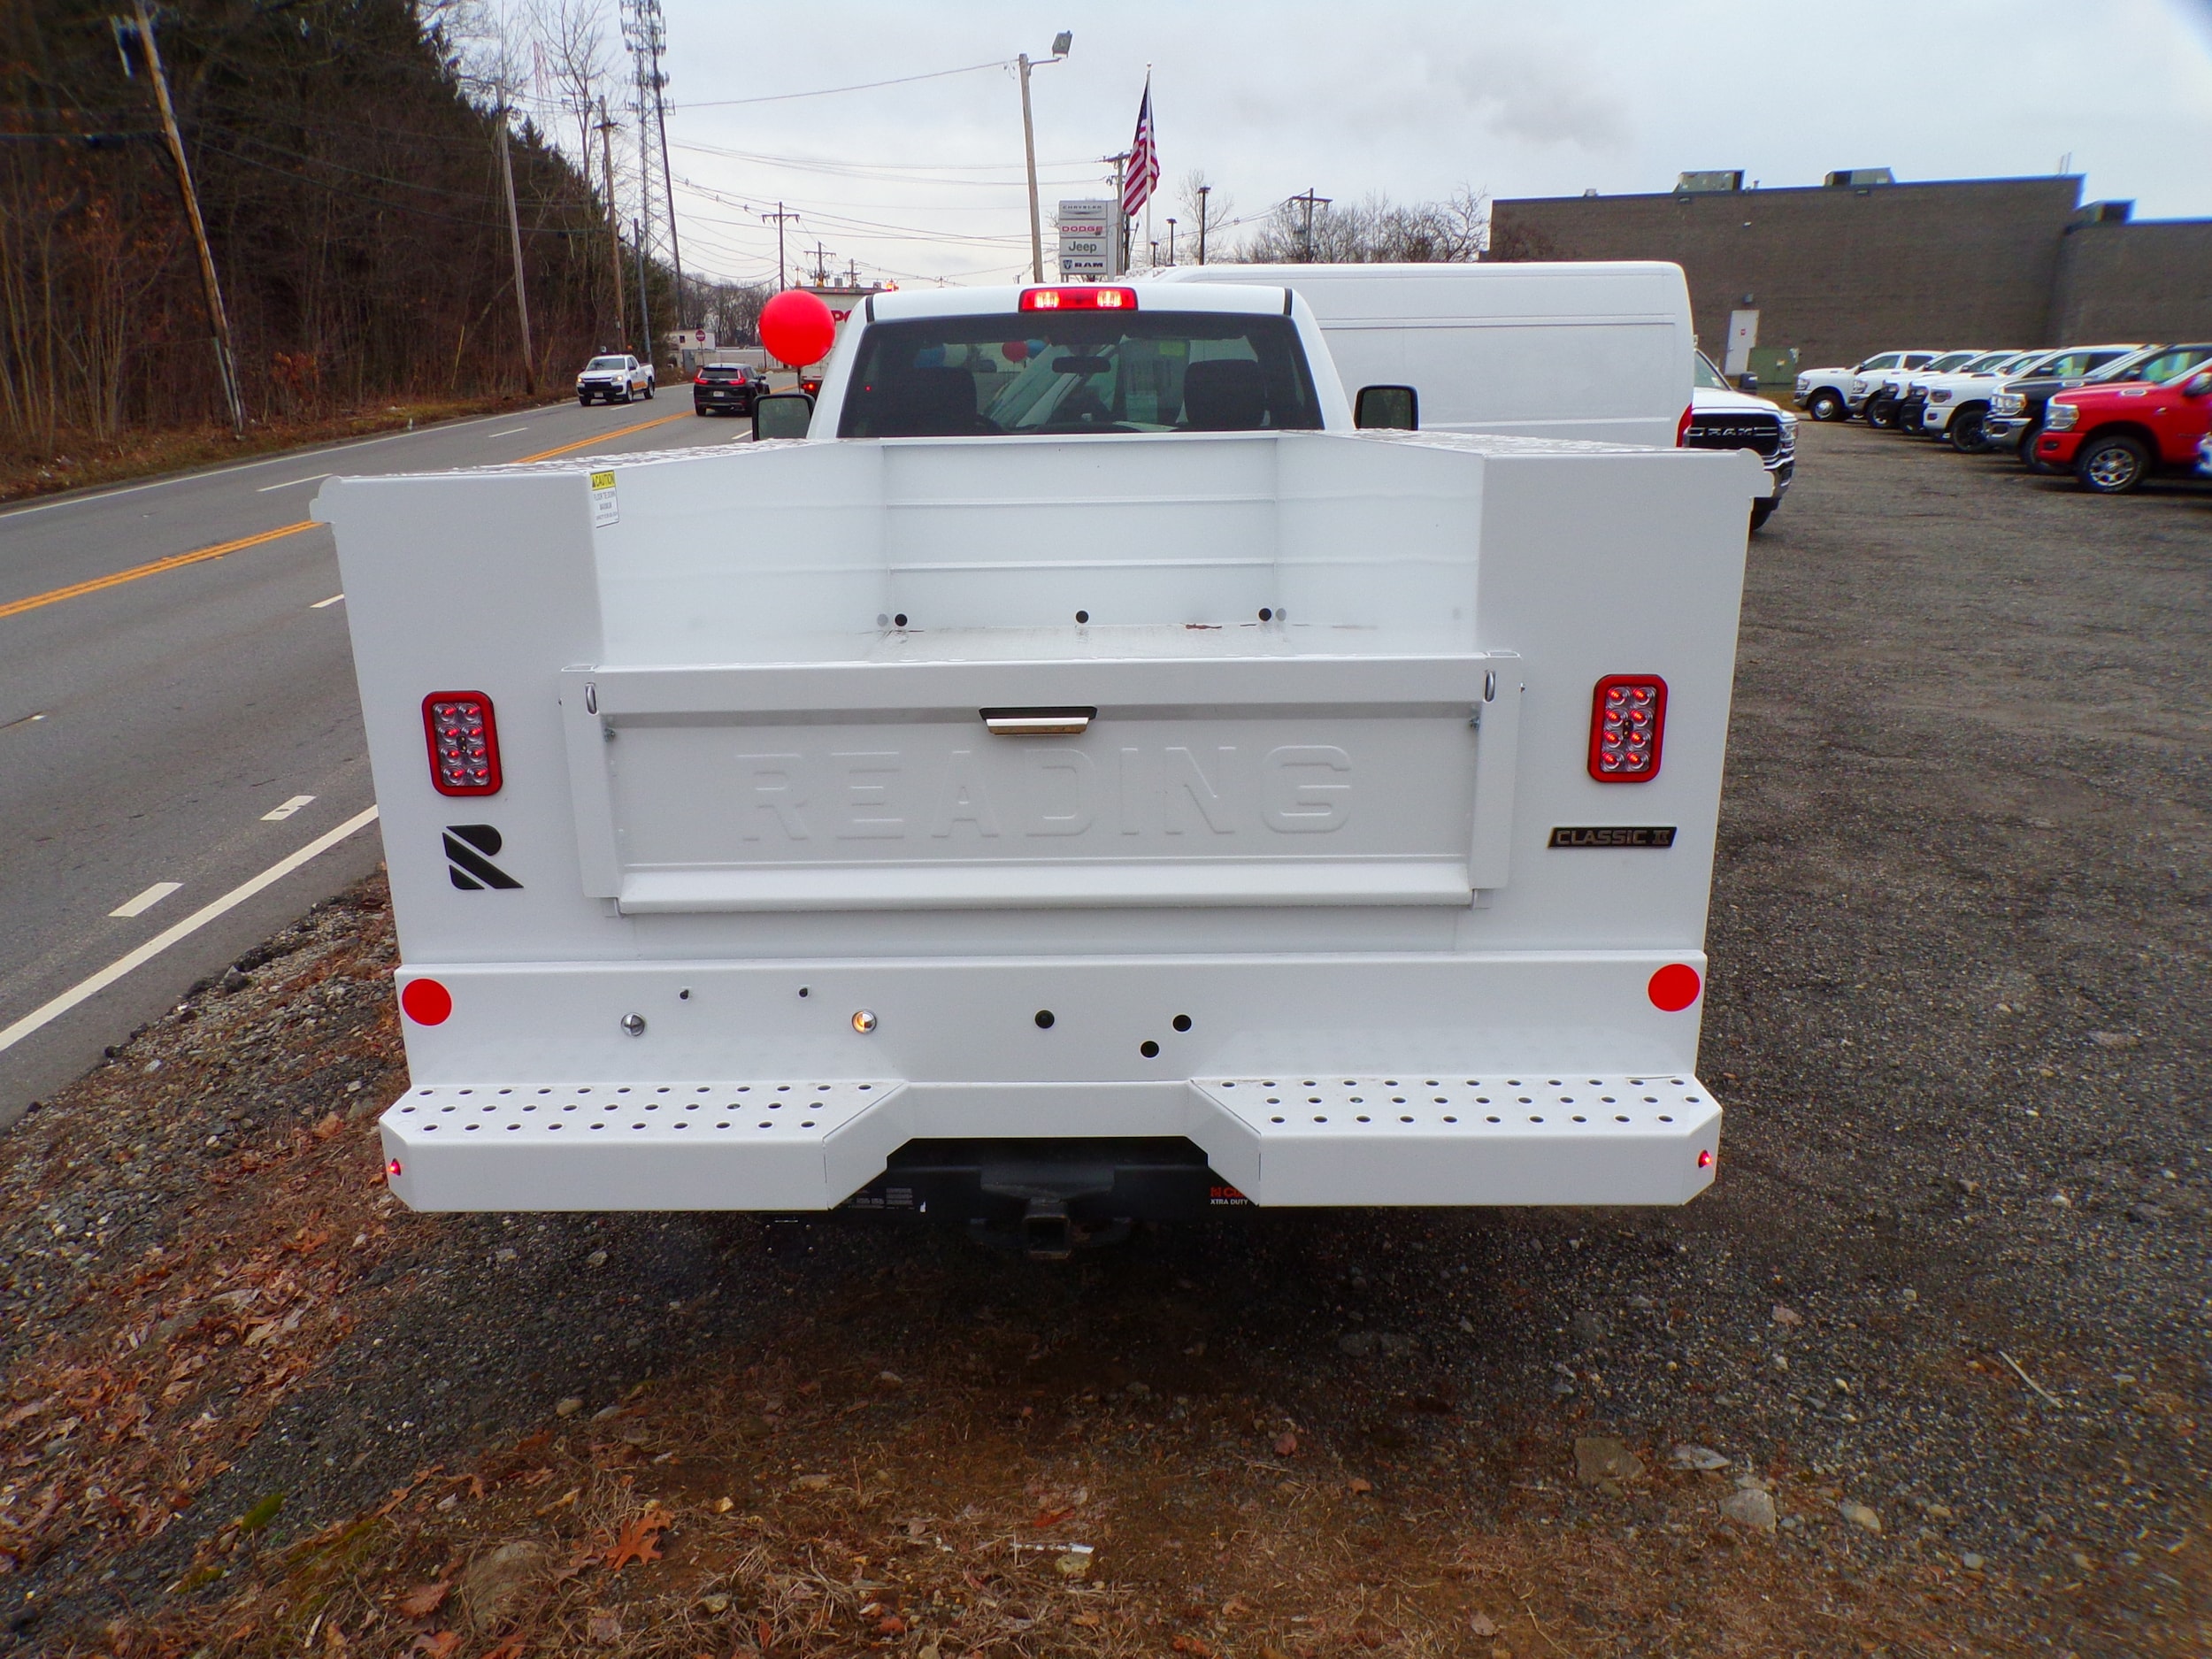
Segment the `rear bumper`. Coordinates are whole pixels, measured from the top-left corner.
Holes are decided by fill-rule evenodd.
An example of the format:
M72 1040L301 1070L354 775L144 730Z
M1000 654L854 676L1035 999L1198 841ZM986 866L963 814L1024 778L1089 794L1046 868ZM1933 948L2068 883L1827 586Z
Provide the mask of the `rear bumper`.
M1671 1009L1655 1002L1654 983L1701 988L1701 953L1639 950L1176 957L1015 958L407 967L403 983L435 977L451 1009L432 1026L403 1018L415 1086L380 1120L392 1188L412 1207L433 1210L828 1210L877 1180L899 1148L918 1141L1061 1142L1181 1137L1241 1196L1261 1205L1681 1204L1710 1181L1721 1112L1693 1072L1701 1001Z
M1045 1097L1056 1096L1085 1140L1179 1134L1196 1146L1236 1196L1260 1206L1679 1205L1712 1181L1722 1111L1695 1077L1530 1073L1506 1076L1237 1077L1119 1086L911 1086L892 1079L434 1087L413 1089L385 1113L380 1126L390 1187L413 1208L427 1210L827 1210L879 1179L902 1146L952 1138L975 1124L978 1092L1007 1095L987 1117L1046 1119Z

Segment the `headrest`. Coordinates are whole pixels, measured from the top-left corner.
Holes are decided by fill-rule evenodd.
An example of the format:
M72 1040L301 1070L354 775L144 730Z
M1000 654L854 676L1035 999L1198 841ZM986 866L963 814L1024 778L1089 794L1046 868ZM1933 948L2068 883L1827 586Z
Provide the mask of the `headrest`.
M1193 429L1213 431L1258 430L1263 426L1267 411L1265 390L1260 365L1248 359L1221 359L1193 363L1186 370L1183 387L1185 423Z

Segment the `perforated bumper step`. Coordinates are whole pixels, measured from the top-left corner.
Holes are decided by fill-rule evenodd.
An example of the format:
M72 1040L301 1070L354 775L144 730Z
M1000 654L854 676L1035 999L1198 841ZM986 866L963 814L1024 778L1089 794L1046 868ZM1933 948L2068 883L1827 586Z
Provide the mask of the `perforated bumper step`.
M1194 1088L1215 1110L1193 1129L1217 1171L1261 1204L1433 1204L1438 1205L1679 1204L1711 1183L1717 1161L1722 1110L1694 1076L1561 1074L1494 1076L1294 1076L1194 1079Z
M488 1087L440 1086L413 1088L380 1119L390 1187L412 1208L427 1210L810 1210L828 1208L877 1173L904 1135L883 1108L906 1087L897 1079Z

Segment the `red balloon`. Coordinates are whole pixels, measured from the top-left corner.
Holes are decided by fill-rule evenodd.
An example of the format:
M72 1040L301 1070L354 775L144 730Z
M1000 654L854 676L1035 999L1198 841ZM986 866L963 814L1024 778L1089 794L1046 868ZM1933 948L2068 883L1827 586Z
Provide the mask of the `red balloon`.
M763 308L759 323L760 338L768 352L787 366L798 367L815 363L826 355L835 338L835 322L829 307L818 296L799 289L787 289L772 297Z
M1003 342L1001 349L1003 358L1010 363L1018 363L1025 360L1028 355L1028 345L1025 340L1015 340Z

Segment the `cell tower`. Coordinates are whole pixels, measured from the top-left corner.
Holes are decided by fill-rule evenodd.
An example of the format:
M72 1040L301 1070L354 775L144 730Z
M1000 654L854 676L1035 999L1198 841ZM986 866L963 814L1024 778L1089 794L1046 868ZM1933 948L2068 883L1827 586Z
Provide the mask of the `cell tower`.
M661 65L666 48L666 30L659 0L619 0L623 39L633 58L640 140L640 181L644 234L649 243L653 236L654 180L657 170L664 211L667 250L676 281L677 327L687 326L680 244L677 230L665 127L664 93L668 80Z

